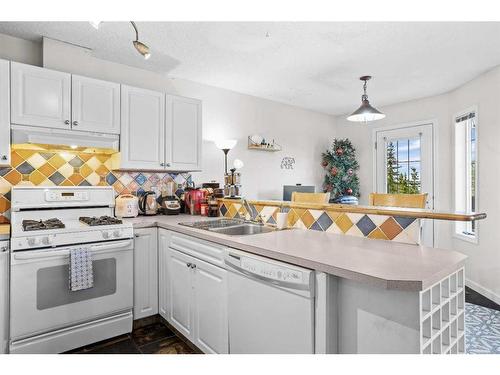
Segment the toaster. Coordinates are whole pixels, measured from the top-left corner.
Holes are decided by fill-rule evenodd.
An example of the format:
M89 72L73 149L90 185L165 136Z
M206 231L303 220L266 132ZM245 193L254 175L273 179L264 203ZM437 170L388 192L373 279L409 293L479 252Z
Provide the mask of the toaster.
M138 200L136 196L129 194L123 194L116 197L115 202L115 217L126 218L137 217L139 213Z

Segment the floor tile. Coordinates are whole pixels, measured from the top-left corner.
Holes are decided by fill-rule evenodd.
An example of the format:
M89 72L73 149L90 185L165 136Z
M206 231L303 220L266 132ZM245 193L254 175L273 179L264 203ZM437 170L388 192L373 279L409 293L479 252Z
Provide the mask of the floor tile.
M141 353L146 354L194 354L195 352L186 344L175 336L169 338L165 338L151 343L140 347Z
M138 354L139 350L129 335L125 334L106 340L105 340L92 344L67 352L69 354Z
M139 328L135 329L131 334L133 340L137 346L142 346L149 343L165 338L174 337L175 335L170 329L163 324L158 322Z

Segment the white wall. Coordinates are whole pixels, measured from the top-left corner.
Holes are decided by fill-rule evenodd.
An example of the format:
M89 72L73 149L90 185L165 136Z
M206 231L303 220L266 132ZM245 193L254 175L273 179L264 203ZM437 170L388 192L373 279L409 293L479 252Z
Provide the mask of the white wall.
M336 136L350 138L358 151L361 168L359 173L362 197L361 201L365 203L369 192L374 191L373 180L373 142L372 135L373 129L422 121L435 120L435 140L436 144L435 173L435 208L444 211L453 210L453 168L454 164L453 135L453 115L474 105L478 105L478 143L479 165L478 211L485 212L489 215L486 220L479 222L479 244L472 244L453 237L454 226L451 222L435 221L435 233L436 247L455 249L469 256L466 271L469 285L500 304L500 232L497 228L497 224L500 220L500 195L497 190L500 185L500 175L497 171L500 164L500 106L498 98L500 87L500 67L497 67L455 90L449 93L380 108L386 115L385 119L367 125L348 122L343 115L336 118ZM371 99L376 105L376 98Z
M238 139L238 144L229 154L229 166L236 157L244 161L245 165L242 171L243 195L249 198L266 199L280 199L282 195L282 185L299 183L316 185L321 190L322 170L320 166L321 152L328 147L334 136L334 117L226 90L178 79L173 80L164 75L94 58L87 50L49 39L44 39L43 54L43 65L49 68L127 84L136 86L165 91L183 96L197 98L203 101L203 173L193 173L193 177L197 183L215 180L221 182L223 173L223 153L214 146L213 139ZM283 151L274 153L247 150L247 136L258 133L270 140L274 139L283 146ZM284 156L292 156L296 159L295 170L283 170L279 167Z
M241 159L246 164L242 170L243 195L248 198L261 199L280 199L282 195L282 185L300 183L307 185L315 185L321 190L323 175L321 165L321 153L328 147L334 136L334 117L291 106L189 81L169 78L165 75L95 58L88 50L50 39L44 39L43 45L0 34L0 52L2 58L37 65L42 65L48 68L131 85L199 99L203 101L203 173L192 173L196 183L214 180L222 183L223 169L223 153L214 146L213 139L238 139L238 145L229 154L229 166L235 158ZM247 136L257 133L284 146L283 151L274 153L247 150ZM281 159L287 155L296 159L295 170L284 170L280 169Z

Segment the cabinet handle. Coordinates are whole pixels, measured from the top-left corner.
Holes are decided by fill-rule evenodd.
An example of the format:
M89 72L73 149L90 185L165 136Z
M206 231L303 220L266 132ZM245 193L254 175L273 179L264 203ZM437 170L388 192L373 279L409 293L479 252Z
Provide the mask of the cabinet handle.
M167 163L166 166L169 167L172 165L169 163Z
M186 265L188 268L192 268L192 264L191 263L187 263Z
M65 120L64 122L67 126L68 124L69 126L70 122L69 120Z
M78 124L79 126L78 121L73 121L73 126L78 126Z
M190 268L195 269L196 268L196 264L191 264Z
M2 155L1 159L3 160L7 160L7 156L6 155Z
M135 235L133 236L137 238L141 236L139 234L135 234Z
M165 163L161 162L160 165L161 166L165 166Z

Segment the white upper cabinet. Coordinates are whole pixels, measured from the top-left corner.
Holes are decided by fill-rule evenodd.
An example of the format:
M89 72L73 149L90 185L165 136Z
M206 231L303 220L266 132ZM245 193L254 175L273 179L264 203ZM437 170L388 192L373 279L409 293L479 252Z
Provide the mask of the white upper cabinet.
M166 95L166 160L170 165L170 169L177 170L186 170L191 171L200 169L202 133L202 108L201 101L195 99L187 98L171 95Z
M120 134L120 85L116 83L99 80L75 75L72 75L72 126L73 130L89 131L103 133Z
M120 141L121 161L121 169L149 169L156 170L163 169L165 164L164 148L165 128L165 95L160 92L122 85L121 90L121 137Z
M0 166L6 166L10 164L10 95L9 72L9 61L4 60L0 60Z
M16 124L65 129L71 129L71 76L70 74L19 63L11 62L11 122Z

